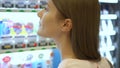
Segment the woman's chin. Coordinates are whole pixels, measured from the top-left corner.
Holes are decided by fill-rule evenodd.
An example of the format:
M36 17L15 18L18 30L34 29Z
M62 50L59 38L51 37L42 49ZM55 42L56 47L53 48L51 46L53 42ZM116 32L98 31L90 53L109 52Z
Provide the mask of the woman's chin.
M38 31L37 34L41 37L47 38L50 37L45 34L45 33Z
M37 33L38 35L43 37L44 35L42 32L38 31Z

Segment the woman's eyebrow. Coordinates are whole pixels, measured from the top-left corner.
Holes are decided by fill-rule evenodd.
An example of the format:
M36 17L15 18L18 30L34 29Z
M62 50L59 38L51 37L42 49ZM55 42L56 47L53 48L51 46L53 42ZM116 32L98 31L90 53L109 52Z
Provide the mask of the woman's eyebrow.
M49 3L45 4L49 7L50 7Z

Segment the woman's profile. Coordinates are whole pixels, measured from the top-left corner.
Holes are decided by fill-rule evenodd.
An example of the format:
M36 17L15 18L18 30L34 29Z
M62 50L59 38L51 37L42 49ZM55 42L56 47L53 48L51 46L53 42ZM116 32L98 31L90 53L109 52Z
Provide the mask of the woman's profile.
M100 6L98 0L48 0L48 3L46 9L44 9L37 13L41 20L39 25L40 27L37 34L43 37L48 37L54 39L55 43L56 43L57 47L60 51L62 58L62 60L58 67L59 68L112 68L107 60L107 59L101 57L101 56L98 50L99 48L99 33L100 15Z

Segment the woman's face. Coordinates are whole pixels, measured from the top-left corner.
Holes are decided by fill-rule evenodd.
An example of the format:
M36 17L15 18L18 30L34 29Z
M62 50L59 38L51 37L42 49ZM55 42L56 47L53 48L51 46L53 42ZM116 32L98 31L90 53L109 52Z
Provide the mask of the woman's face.
M48 0L48 4L46 8L47 9L41 10L42 11L38 12L38 15L40 19L38 33L38 35L45 37L49 37L52 38L58 35L59 33L60 35L60 24L61 20L58 19L57 16L58 11L57 10L55 6L51 0Z

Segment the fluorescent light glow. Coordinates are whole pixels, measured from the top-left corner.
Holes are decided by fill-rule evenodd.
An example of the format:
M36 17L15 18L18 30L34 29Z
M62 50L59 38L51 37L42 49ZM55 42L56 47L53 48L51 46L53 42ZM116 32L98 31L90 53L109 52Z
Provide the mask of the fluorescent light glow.
M99 0L99 2L110 3L118 3L118 0Z
M108 14L104 15L100 15L102 16L99 18L104 19L117 19L117 15L115 14Z

